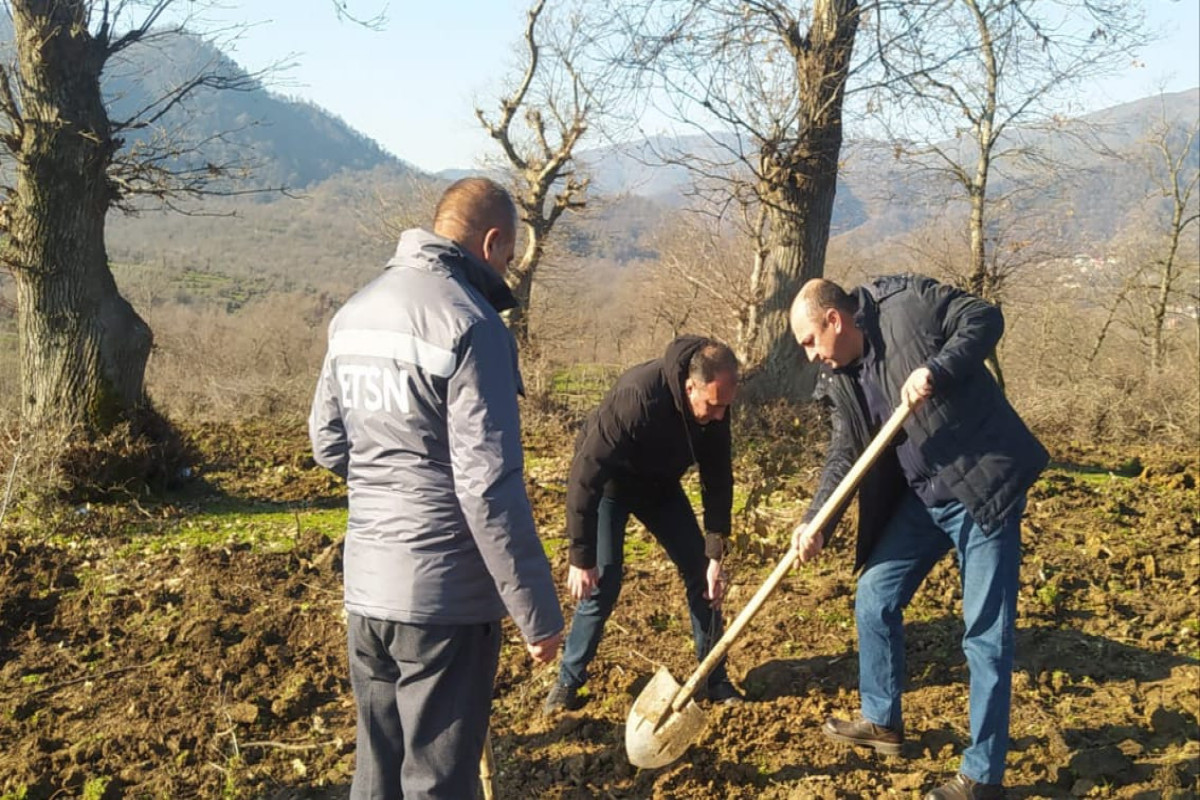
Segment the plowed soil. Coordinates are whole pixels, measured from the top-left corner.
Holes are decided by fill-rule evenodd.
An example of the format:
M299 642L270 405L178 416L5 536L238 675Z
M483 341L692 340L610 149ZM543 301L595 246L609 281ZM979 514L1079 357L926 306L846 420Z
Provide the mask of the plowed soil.
M41 521L24 516L0 533L0 799L15 800L146 798L345 798L354 762L354 719L344 651L339 541L308 524L312 509L344 502L338 483L309 464L302 428L295 426L210 427L195 431L198 476L185 493L164 502L143 501L63 510ZM496 686L492 733L498 798L915 798L953 774L967 737L966 665L961 653L957 571L949 557L934 570L908 612L907 742L900 758L830 745L818 732L826 715L855 713L857 681L849 536L840 536L817 562L791 575L731 651L730 673L749 698L742 706L705 708L709 725L681 761L655 771L630 766L623 751L624 721L633 700L654 670L664 665L681 683L695 666L680 583L669 562L641 532L632 532L624 592L604 638L582 710L546 717L540 707L556 671L532 666L510 625ZM1026 524L1008 779L1009 797L1186 798L1200 792L1200 510L1196 454L1139 447L1105 451L1070 443L1051 444L1056 463L1031 492ZM773 568L814 479L819 452L788 443L787 430L746 428L739 480L750 507L740 515L728 615L735 615ZM139 536L185 529L189 515L230 502L296 512L296 530L283 549L228 543L138 548ZM530 430L529 486L557 575L566 577L561 537L563 486L571 433L550 425Z

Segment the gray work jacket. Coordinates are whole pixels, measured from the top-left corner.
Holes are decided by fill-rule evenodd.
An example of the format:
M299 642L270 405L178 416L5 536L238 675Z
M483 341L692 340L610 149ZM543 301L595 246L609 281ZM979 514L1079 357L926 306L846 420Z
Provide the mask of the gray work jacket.
M527 642L537 642L562 630L563 620L547 559L535 527L525 487L517 395L521 390L514 340L497 313L513 305L513 296L498 274L455 243L424 230L406 230L386 271L348 300L330 323L328 347L308 421L315 461L347 478L349 513L344 556L345 606L353 613L377 619L426 624L469 624L499 620L508 610Z

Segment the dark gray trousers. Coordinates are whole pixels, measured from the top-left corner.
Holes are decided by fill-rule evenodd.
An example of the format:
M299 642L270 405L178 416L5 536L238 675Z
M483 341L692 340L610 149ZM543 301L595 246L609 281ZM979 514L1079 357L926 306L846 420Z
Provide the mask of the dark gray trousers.
M357 709L356 767L349 800L468 800L479 796L479 767L490 714L492 692L500 648L500 622L467 625L421 625L370 619L352 613L348 615L349 671Z

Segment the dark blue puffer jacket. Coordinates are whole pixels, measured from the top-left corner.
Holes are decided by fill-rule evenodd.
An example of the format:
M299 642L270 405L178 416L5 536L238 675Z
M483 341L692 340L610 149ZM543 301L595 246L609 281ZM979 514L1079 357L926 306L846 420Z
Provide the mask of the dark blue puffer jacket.
M907 486L894 451L906 436L940 480L986 532L996 529L1013 510L1048 462L1048 453L1015 412L984 363L1003 333L1004 321L1000 309L973 295L920 275L885 276L853 291L859 303L855 323L868 336L871 354L863 363L893 408L900 406L900 389L913 370L926 365L934 375L934 393L908 420L900 437L864 478L858 492L860 513L855 569L862 567ZM855 396L854 376L826 368L821 373L814 397L830 406L832 437L819 486L805 519L811 519L869 443L875 431ZM841 517L840 510L824 531L827 540Z

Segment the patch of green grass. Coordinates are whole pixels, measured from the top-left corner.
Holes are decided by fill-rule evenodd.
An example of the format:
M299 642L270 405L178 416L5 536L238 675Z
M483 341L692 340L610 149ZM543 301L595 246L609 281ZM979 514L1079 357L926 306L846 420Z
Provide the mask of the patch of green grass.
M1092 464L1077 464L1069 462L1051 462L1050 469L1081 480L1092 481L1114 478L1133 478L1141 474L1144 468L1143 462L1136 455L1110 467Z
M225 779L221 795L222 800L236 800L241 797L239 774L243 766L243 762L240 755L234 755L227 758L226 765L223 769L225 775Z
M619 373L619 368L612 365L581 363L555 372L551 379L551 391L557 394L594 396L596 402L603 396Z
M87 779L82 787L81 800L102 800L103 797L111 780L109 776L102 776Z
M685 493L694 509L699 515L703 508L703 501L698 472L692 468L684 477L682 483ZM745 511L749 495L746 483L738 481L735 474L734 489L732 503L732 514L736 516ZM759 503L764 507L771 507L765 503Z
M140 533L121 551L119 555L137 555L182 549L205 548L230 544L247 544L256 550L264 552L287 552L294 548L299 533L314 530L336 540L345 532L348 511L344 508L324 509L288 509L273 505L251 506L244 504L232 504L227 508L211 507L206 511L170 522L154 531Z
M635 563L653 558L660 550L656 542L648 538L627 535L624 544L624 559L626 564Z
M1095 473L1081 473L1074 476L1075 479L1082 483L1095 486L1106 486L1114 482L1119 482L1131 480L1131 477L1110 472L1099 472Z
M790 658L795 657L802 657L811 654L811 649L807 643L789 640L783 643L782 651L784 655Z
M524 458L524 466L527 473L534 472L545 472L556 468L561 460L560 456L543 456L531 455L527 452ZM564 481L566 476L562 475Z
M1052 609L1057 607L1061 603L1062 597L1059 585L1055 583L1047 583L1037 589L1035 594L1038 600L1046 607Z
M853 624L853 617L849 610L834 608L821 611L818 618L821 622L827 625L837 627L843 629L847 629Z
M0 800L26 800L28 793L28 786L23 784L14 789L7 791L0 795Z
M650 615L648 622L650 627L657 632L665 632L670 628L674 626L675 620L674 615L663 611L656 611Z
M553 565L567 546L567 542L565 537L554 537L549 539L543 538L542 542L543 549L548 559Z

